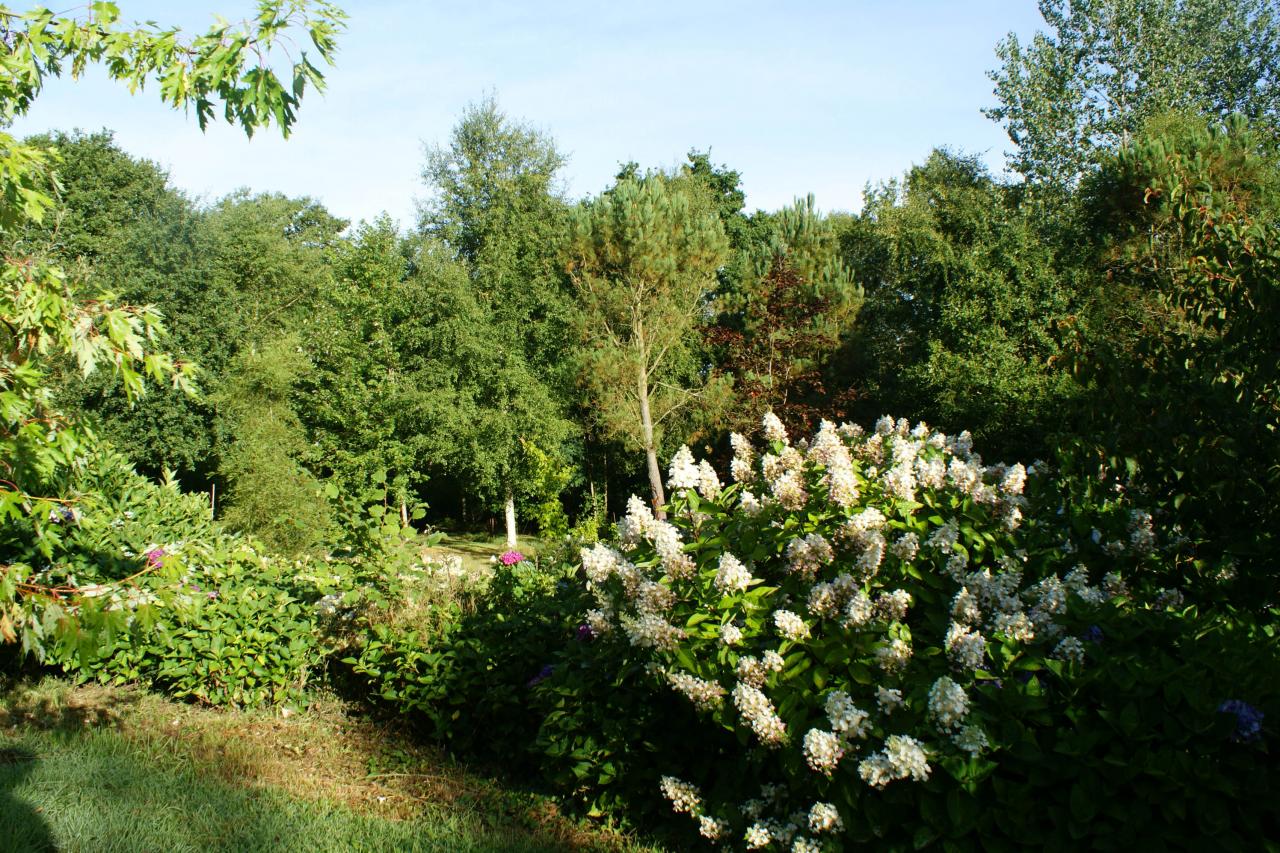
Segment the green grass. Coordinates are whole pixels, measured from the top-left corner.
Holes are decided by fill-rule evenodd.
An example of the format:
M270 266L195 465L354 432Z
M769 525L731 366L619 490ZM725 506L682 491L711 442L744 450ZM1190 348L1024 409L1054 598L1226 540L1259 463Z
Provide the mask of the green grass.
M402 743L379 727L323 708L284 719L267 713L240 714L187 707L135 692L71 688L46 682L33 690L11 691L0 704L0 851L361 851L550 851L630 848L623 838L561 819L546 803L475 778L411 743Z

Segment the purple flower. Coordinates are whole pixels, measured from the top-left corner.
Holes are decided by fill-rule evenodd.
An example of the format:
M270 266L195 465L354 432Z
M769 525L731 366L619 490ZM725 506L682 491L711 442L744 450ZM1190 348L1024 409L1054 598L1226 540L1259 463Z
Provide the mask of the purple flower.
M1082 633L1082 637L1085 641L1093 643L1101 643L1104 638L1104 634L1101 628L1097 625L1092 625Z
M511 566L524 560L525 558L523 554L515 550L511 550L501 554L498 559L505 566Z
M1241 700L1235 699L1223 701L1217 710L1221 713L1227 713L1234 714L1236 718L1236 729L1231 739L1237 743L1256 742L1261 739L1262 722L1265 715L1258 709Z
M585 623L578 626L576 636L579 641L589 641L595 638L595 633L591 626Z
M165 551L162 547L158 547L144 553L150 568L157 568L163 565L163 559L166 555Z
M543 666L537 675L536 675L527 682L527 687L532 687L540 683L550 677L554 671L554 667L549 664Z

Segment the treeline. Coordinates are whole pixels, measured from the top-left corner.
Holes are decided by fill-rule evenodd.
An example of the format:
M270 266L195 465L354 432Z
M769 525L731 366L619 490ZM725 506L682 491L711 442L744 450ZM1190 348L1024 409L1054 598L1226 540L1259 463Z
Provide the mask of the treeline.
M131 405L106 376L80 379L69 365L57 391L65 408L91 415L103 433L147 473L173 472L187 489L216 493L222 519L288 553L307 551L337 519L315 494L324 481L358 497L386 487L404 515L423 502L437 525L478 527L508 516L550 538L594 530L636 491L662 504L660 465L682 443L727 460L730 431L749 432L770 409L796 434L811 434L821 418L870 421L887 412L953 431L968 429L988 457L1043 459L1078 474L1078 489L1136 493L1200 549L1188 573L1210 579L1240 571L1268 587L1280 473L1276 233L1280 224L1277 81L1280 26L1273 2L1045 3L1046 32L1026 46L1011 37L999 46L995 110L1014 144L1011 177L993 175L977 157L941 148L898 180L870 188L860 214L820 214L809 199L777 212L746 212L739 173L696 150L673 172L624 165L612 185L585 201L568 198L560 181L565 159L551 139L484 100L465 111L446 144L429 150L421 177L432 199L407 231L385 218L352 226L312 200L242 193L201 205L172 187L162 169L121 152L108 134L58 134L39 141L60 154L61 216L20 236L19 253L47 255L126 302L155 304L167 319L172 353L199 366L197 396L162 388Z

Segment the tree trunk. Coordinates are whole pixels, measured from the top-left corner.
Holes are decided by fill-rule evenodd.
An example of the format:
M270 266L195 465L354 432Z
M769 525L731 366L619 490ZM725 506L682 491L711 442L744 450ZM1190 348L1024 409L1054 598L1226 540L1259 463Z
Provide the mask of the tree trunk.
M653 426L649 403L649 393L646 370L642 364L638 372L638 384L637 389L639 398L642 426L642 434L646 455L649 479L651 488L654 513L658 519L665 519L665 513L662 508L666 503L660 468L657 460Z
M508 490L505 506L506 543L508 550L514 550L517 544L516 521L514 498L512 493Z
M407 527L409 524L409 516L407 508L407 501L402 498L400 505L400 514L402 527Z

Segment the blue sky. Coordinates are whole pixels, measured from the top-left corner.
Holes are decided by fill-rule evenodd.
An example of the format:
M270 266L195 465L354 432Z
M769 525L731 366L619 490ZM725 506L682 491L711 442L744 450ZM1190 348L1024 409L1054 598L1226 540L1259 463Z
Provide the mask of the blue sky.
M405 0L339 0L351 17L324 97L307 94L296 131L287 142L272 131L250 140L222 124L202 134L191 117L162 107L153 91L135 96L93 72L80 81L51 80L35 107L14 129L20 135L54 128L113 129L125 150L161 163L179 188L210 200L240 187L318 198L335 214L355 220L387 211L407 227L414 221L415 201L429 194L419 178L424 143L443 143L465 105L494 92L505 112L548 133L570 160L562 178L574 198L605 189L620 163L633 160L645 167L671 167L692 148L711 150L713 160L741 171L749 209L775 209L811 192L822 210L858 210L865 184L895 177L938 145L981 154L996 172L1003 168L1007 137L979 110L994 103L986 71L996 65L994 46L1010 30L1027 38L1041 25L1034 0L846 0L842 2L564 2L409 2ZM234 21L252 11L252 1L120 2L124 17L203 29L217 12Z

